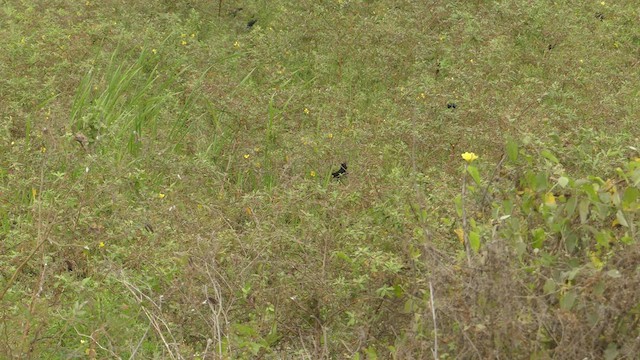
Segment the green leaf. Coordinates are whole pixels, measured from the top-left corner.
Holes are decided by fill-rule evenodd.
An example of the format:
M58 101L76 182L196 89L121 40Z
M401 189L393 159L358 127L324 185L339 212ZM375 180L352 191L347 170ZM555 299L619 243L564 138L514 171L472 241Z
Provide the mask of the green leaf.
M556 291L556 284L554 280L550 278L548 278L545 282L543 289L544 293L548 295Z
M579 209L580 219L582 224L586 223L588 217L589 211L589 207L590 203L588 199L584 199L580 201L579 205Z
M508 157L511 162L515 162L517 160L518 156L518 144L513 139L509 139L507 142L506 146L506 150Z
M621 210L618 210L616 214L616 218L621 225L625 227L629 227L629 226L623 213Z
M467 168L468 173L469 173L477 184L480 185L481 179L480 181L480 176L477 168L474 166L469 165Z
M569 181L570 180L566 177L562 176L557 181L558 184L563 188L564 188L568 185Z
M542 248L543 242L545 238L545 233L544 229L540 228L538 228L532 231L533 239L532 247L535 249L539 249Z
M460 217L462 216L462 199L461 194L459 194L454 198L454 202L456 210L457 215Z
M366 349L367 360L377 360L378 358L377 353L373 347L370 347Z
M469 234L469 240L471 248L477 253L479 251L480 245L480 237L479 233L475 232L476 231L471 231Z
M550 151L545 149L541 151L541 155L545 158L557 164L559 163L559 161Z
M560 308L564 310L570 310L574 306L577 295L574 291L569 291L562 296L560 300Z
M571 232L566 235L565 242L565 244L567 251L572 252L575 250L578 244L578 237L575 233Z
M565 209L568 217L572 217L575 212L577 205L577 196L571 196L567 201Z
M616 269L614 269L606 272L607 275L612 278L619 278L621 277L621 273Z
M548 182L547 175L544 173L539 173L535 176L534 183L535 187L537 191L539 191L546 190L548 186Z
M627 210L633 210L637 209L640 205L636 202L640 196L640 190L634 187L630 187L625 190L625 191L622 198L622 203L623 209Z
M606 350L604 352L604 359L607 360L614 360L619 357L618 356L619 352L618 347L616 343L609 343Z

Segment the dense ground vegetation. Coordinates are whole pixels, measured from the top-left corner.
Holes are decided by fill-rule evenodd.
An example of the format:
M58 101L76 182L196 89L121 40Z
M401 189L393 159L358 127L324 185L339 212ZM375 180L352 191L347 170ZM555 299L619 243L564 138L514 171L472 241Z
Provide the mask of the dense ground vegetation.
M230 1L108 0L103 1L11 0L0 2L0 293L0 358L315 359L634 359L640 351L640 251L638 232L640 190L640 10L635 1L457 1L325 0ZM330 175L347 162L348 173L336 180Z

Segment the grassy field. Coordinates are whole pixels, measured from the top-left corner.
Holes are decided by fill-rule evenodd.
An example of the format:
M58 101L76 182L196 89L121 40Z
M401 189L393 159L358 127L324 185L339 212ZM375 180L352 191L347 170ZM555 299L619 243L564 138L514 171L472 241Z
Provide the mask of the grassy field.
M640 209L640 9L635 1L414 1L368 0L184 1L148 0L113 1L9 0L0 2L0 206L0 359L634 359L640 351L640 246L637 226ZM346 176L332 178L343 162L349 165Z

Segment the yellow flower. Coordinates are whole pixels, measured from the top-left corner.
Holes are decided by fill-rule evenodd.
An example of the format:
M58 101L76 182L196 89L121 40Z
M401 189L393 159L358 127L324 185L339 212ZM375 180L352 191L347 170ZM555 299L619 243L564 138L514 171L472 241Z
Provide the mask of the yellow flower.
M99 244L100 249L101 248L105 247L105 243L101 241Z
M184 40L182 40L181 43L183 46L187 45L187 42Z
M603 1L599 3L603 6L607 5L606 4L606 3L607 2Z
M42 146L40 150L41 150L41 153L46 153L47 150L45 146Z
M237 48L240 47L240 43L237 41L235 41L233 45L233 46Z
M330 139L332 139L333 138L333 134L331 133L330 133L326 136Z
M155 54L157 54L157 50L154 48L153 50L152 48L152 53Z
M247 159L249 159L250 155L251 154L244 154L244 158Z
M478 157L475 153L471 152L466 152L462 154L461 153L462 158L469 163L473 162L474 160L478 159Z
M315 177L316 176L316 172L312 170L311 172L310 170L310 175L311 177Z
M544 197L544 203L548 206L555 206L556 204L556 200L554 194L549 192L550 193L546 193Z
M304 108L304 113L308 115L310 112L311 111L307 108Z
M182 39L183 38L187 37L187 34L183 33L181 35Z
M192 38L196 37L195 36L195 34L193 33L189 36Z
M163 199L166 195L162 193L159 193L158 196L158 198Z
M423 91L421 94L420 92L420 96L423 100L424 99L426 98L426 95Z

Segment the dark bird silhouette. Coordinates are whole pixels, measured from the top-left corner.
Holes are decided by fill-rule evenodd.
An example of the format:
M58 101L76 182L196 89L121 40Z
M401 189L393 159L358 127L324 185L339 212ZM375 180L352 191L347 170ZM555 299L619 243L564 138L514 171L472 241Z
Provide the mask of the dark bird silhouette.
M340 169L339 169L331 174L334 179L339 179L347 175L347 163L342 163Z
M257 21L257 19L254 19L250 20L247 24L247 29L251 29Z
M448 103L447 106L448 109L455 109L457 108L457 104L455 103Z

